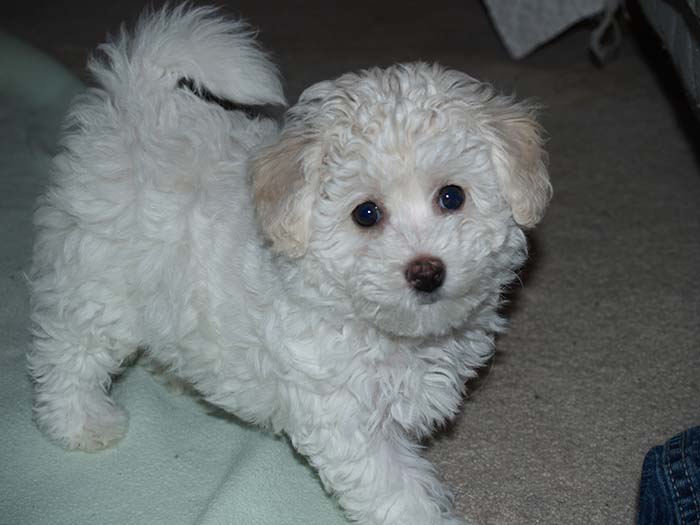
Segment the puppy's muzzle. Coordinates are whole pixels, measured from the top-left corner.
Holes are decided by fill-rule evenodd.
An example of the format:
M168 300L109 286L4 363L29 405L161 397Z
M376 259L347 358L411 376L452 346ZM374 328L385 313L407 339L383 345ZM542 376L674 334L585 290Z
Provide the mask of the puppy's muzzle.
M428 293L435 291L443 284L445 276L446 270L445 266L442 260L436 257L425 256L414 259L406 266L405 277L410 286L416 290Z

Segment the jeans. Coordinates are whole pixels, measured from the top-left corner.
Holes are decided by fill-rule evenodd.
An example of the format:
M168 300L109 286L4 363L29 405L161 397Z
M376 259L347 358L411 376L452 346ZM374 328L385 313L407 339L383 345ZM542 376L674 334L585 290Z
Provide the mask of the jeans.
M652 448L646 455L642 469L637 525L700 525L700 427L694 427L675 436L662 445Z

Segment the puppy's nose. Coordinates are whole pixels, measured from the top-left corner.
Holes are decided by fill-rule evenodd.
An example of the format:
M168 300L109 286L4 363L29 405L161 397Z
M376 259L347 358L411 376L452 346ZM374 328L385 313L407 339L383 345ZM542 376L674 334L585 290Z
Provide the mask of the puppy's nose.
M437 257L423 256L415 259L406 266L405 277L408 283L415 289L422 292L433 292L443 284L446 270L443 261Z

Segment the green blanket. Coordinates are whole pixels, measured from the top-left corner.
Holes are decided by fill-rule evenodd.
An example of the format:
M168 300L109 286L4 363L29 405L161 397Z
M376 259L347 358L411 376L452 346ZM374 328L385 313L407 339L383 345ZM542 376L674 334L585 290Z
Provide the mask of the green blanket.
M0 34L0 522L16 524L147 524L208 523L259 524L337 524L346 523L334 501L325 494L316 475L285 441L247 426L214 411L191 396L172 393L141 367L133 367L114 385L113 396L131 413L128 437L113 449L97 453L66 452L49 442L31 422L31 387L26 371L24 352L29 341L27 295L23 274L28 265L31 251L31 214L34 201L46 181L50 159L62 117L72 96L83 87L57 63L5 35Z

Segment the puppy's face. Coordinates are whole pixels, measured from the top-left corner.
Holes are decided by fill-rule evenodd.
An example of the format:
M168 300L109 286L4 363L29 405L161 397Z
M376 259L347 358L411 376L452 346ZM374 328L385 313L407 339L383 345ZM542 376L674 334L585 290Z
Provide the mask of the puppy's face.
M432 66L415 64L349 75L308 88L290 114L279 143L264 151L253 164L255 198L261 225L275 250L305 261L311 278L356 315L397 336L441 335L466 323L484 302L493 301L499 289L513 278L513 270L523 262L526 248L521 226L532 226L539 220L551 193L543 162L539 129L527 108L493 95L488 87L462 74Z

